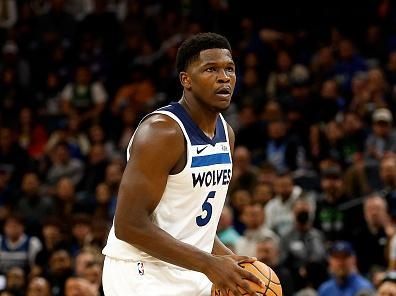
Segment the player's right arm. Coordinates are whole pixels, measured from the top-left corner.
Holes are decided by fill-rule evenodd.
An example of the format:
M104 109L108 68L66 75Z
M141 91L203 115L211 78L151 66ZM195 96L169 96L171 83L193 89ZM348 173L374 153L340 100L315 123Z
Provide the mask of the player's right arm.
M236 296L242 295L237 288L237 285L245 289L251 295L256 295L243 279L247 279L260 284L257 278L239 266L235 260L235 256L222 256L209 254L193 246L176 239L153 223L150 217L159 202L164 192L168 176L176 167L185 162L185 142L183 134L176 122L164 115L152 115L141 124L136 132L130 151L131 156L126 166L120 185L114 223L116 237L159 259L188 269L204 273L214 284L225 292L229 290ZM249 257L241 256L236 260L243 261Z

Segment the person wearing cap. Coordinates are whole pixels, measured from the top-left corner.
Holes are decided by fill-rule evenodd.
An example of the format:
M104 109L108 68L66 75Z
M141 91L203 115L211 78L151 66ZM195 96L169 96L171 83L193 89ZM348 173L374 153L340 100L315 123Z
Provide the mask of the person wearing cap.
M346 241L337 241L329 248L328 261L331 278L321 285L318 290L318 296L354 296L371 293L374 289L371 283L365 278L358 273L355 252L351 244Z
M396 271L390 271L385 274L385 275L378 287L376 296L396 296Z
M372 133L368 136L365 147L365 154L366 160L369 165L378 165L378 161L382 160L382 157L390 152L396 152L396 132L393 128L393 118L392 114L390 110L386 108L379 108L374 111L372 117Z

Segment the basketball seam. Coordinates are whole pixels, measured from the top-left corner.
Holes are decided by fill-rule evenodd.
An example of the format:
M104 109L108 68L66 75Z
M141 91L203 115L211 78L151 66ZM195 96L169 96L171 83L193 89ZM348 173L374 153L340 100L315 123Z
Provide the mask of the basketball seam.
M272 279L269 278L263 273L262 272L253 262L252 264L257 271L261 274L267 279L270 281ZM270 268L267 269L270 270Z
M271 282L271 270L272 269L268 268L269 272L268 282L266 286L266 288L263 294L264 295L266 294L269 288L269 286Z
M260 272L260 274L261 274L272 283L276 285L281 285L279 281L278 283L271 280L271 275L270 278L269 278L263 273L262 273L260 269L256 267L254 263L252 263L252 264L256 270ZM270 267L269 270L271 270ZM271 272L269 273L271 274Z

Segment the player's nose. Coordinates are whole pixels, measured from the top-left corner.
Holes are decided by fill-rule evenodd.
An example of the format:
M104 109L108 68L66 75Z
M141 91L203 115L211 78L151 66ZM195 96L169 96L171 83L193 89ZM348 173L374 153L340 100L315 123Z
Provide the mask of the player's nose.
M217 78L218 82L223 83L229 82L230 81L230 77L226 70L225 69L221 69L218 71L218 75Z

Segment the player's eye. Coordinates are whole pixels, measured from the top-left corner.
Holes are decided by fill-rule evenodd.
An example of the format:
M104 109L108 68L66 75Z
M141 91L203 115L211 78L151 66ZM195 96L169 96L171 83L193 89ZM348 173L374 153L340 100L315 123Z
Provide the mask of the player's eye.
M227 72L234 73L235 71L234 67L227 67L226 70Z
M207 72L214 72L217 70L213 67L210 67L205 70Z

